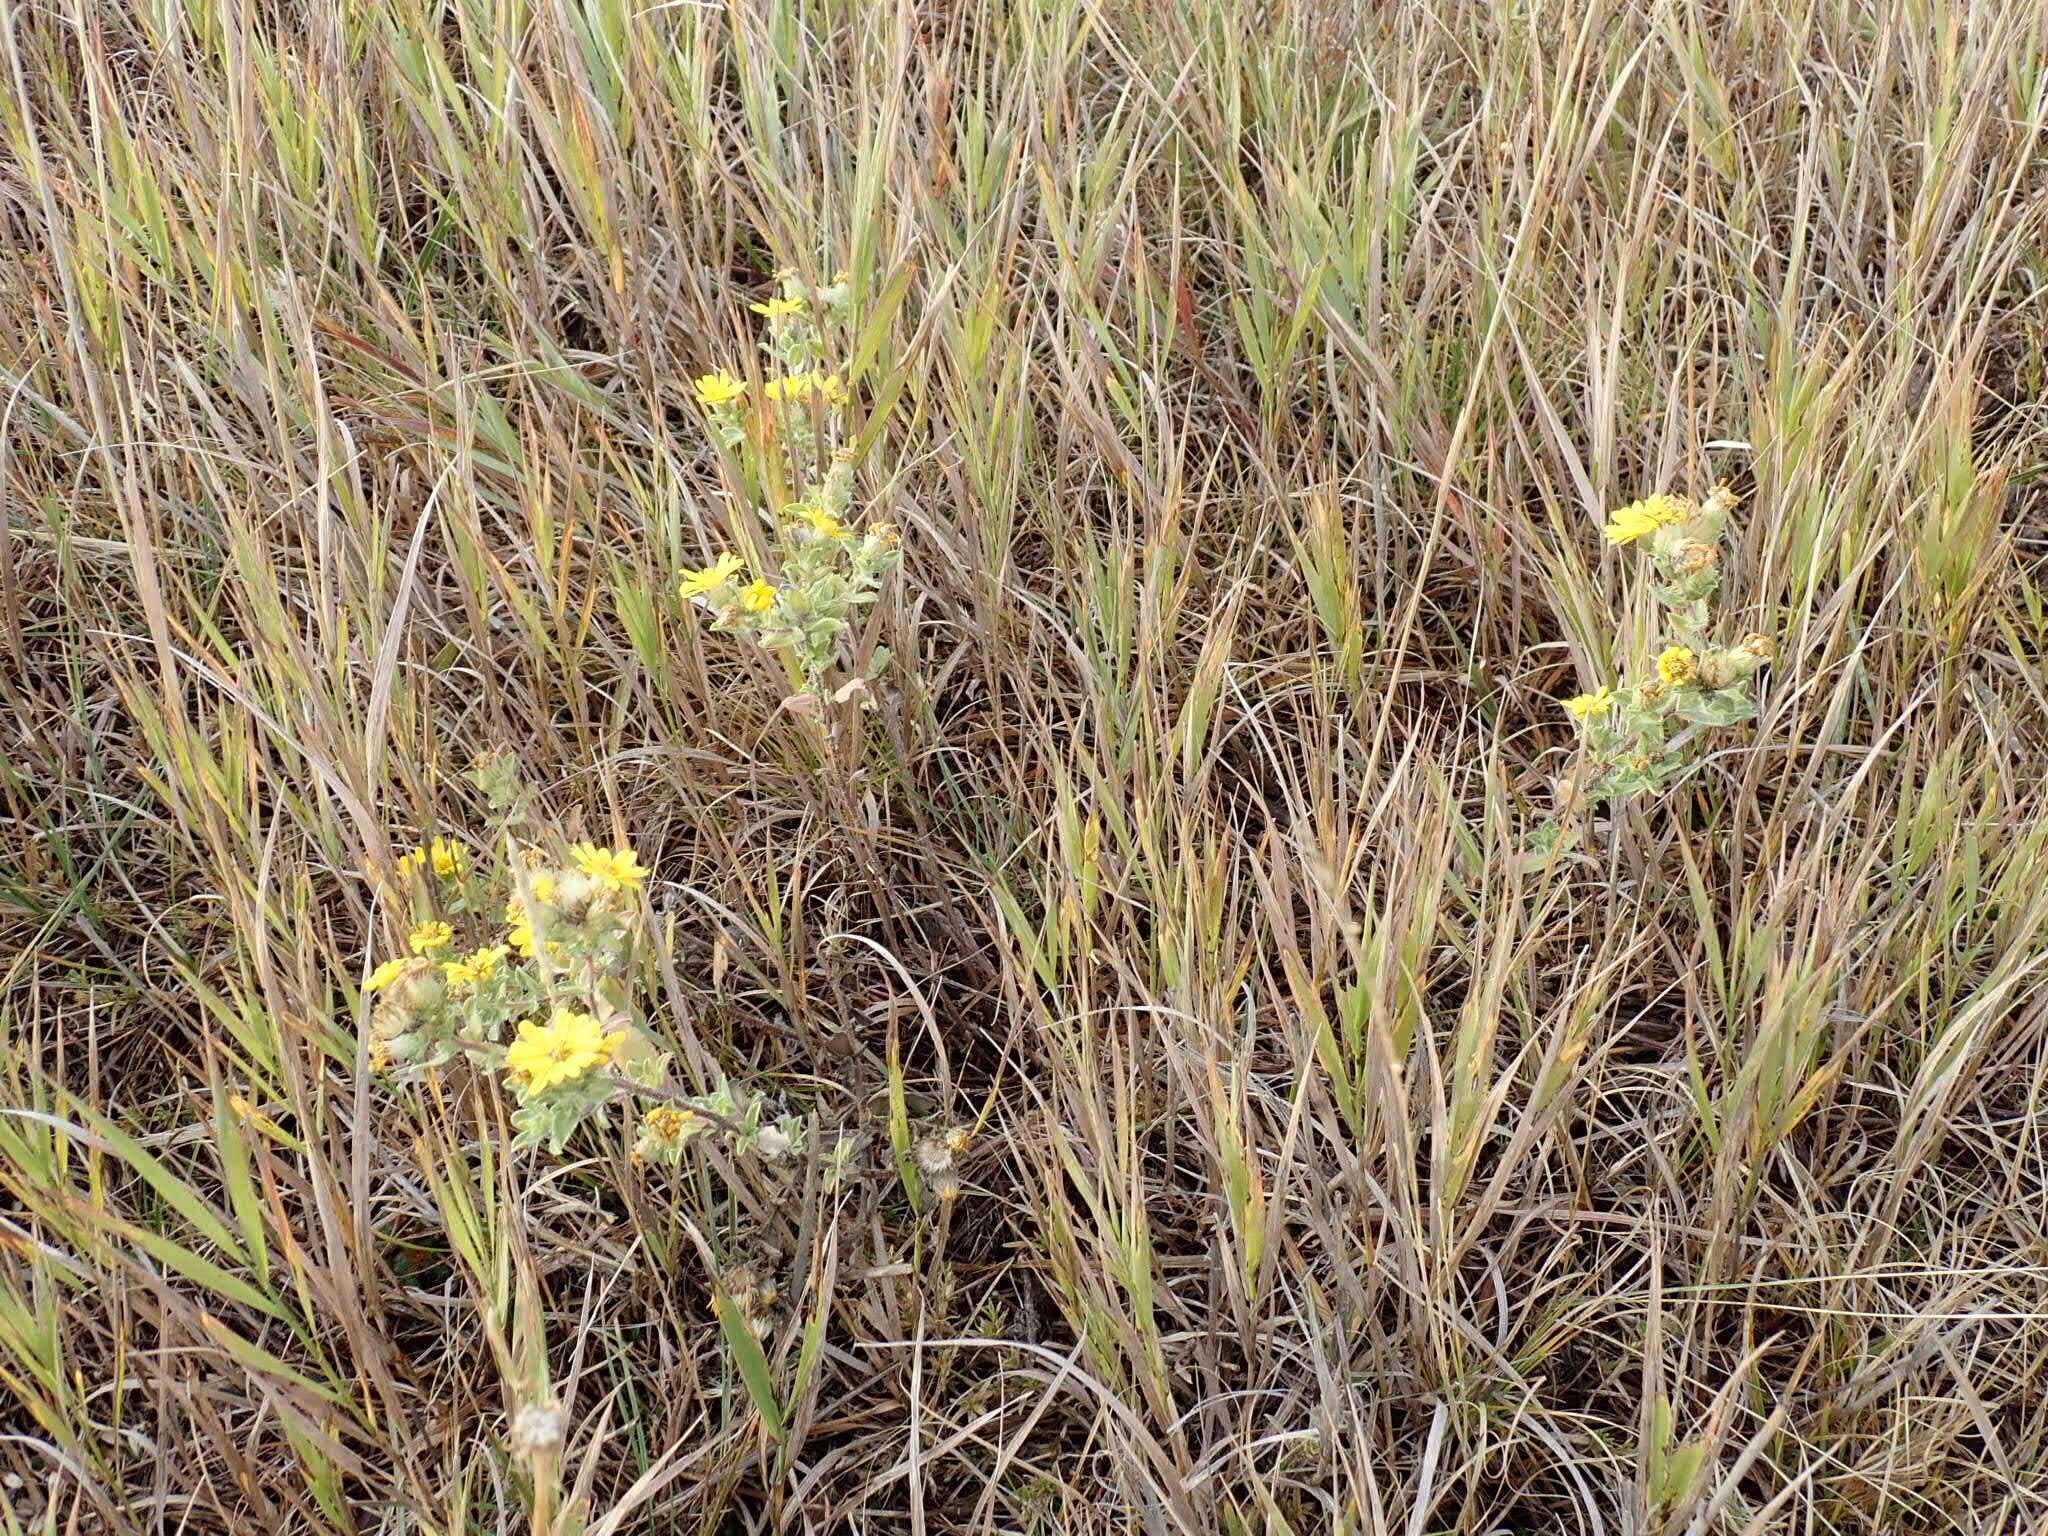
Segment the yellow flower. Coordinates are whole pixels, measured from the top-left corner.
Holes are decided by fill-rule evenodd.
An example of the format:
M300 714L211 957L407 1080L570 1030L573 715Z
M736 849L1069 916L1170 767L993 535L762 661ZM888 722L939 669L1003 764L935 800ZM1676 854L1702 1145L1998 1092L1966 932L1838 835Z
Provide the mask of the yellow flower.
M685 571L679 581L679 596L687 599L711 592L724 584L744 569L744 562L740 557L728 553L720 556L712 565L702 569Z
M776 588L764 580L757 579L742 590L739 595L740 604L746 611L757 614L766 612L773 606L776 595Z
M629 892L638 890L651 873L638 862L637 854L631 849L604 850L587 842L574 845L569 852L577 868L608 890Z
M447 878L457 876L467 867L468 851L460 844L441 837L435 837L430 845L412 850L398 859L397 866L402 876L424 871L430 865L436 877Z
M452 986L476 985L491 976L509 953L508 947L503 944L480 949L463 960L444 962L442 968L445 980Z
M1670 646L1657 657L1656 666L1660 678L1672 687L1684 687L1696 681L1698 674L1697 656L1691 648L1684 646Z
M537 948L532 921L515 896L507 904L505 916L508 926L505 944L523 959L533 959ZM550 939L546 944L547 953L558 961L563 953L562 944Z
M435 920L423 923L415 927L408 936L408 946L414 954L425 955L446 947L453 942L453 931L447 922Z
M558 888L556 879L550 874L540 873L533 876L529 883L532 893L537 900L548 903L555 902Z
M750 310L773 321L803 312L806 303L802 297L776 297L763 302L749 303Z
M544 1026L530 1019L520 1024L517 1037L507 1051L504 1066L523 1096L543 1093L554 1087L576 1081L593 1070L609 1063L625 1038L623 1031L605 1032L594 1015L558 1008Z
M1633 503L1613 513L1604 531L1609 543L1619 545L1629 543L1652 534L1662 526L1683 521L1692 515L1693 508L1686 500L1663 493L1659 493Z
M839 375L812 372L788 375L768 381L764 387L764 396L772 402L801 402L817 392L831 405L844 405L850 397Z
M648 1110L644 1120L646 1129L654 1136L664 1141L676 1141L696 1119L694 1111L669 1105L658 1105Z
M1611 688L1603 685L1592 692L1578 695L1563 701L1563 706L1575 719L1583 721L1595 715L1605 713L1613 707L1614 697Z
M363 991L368 992L378 991L388 986L404 973L409 963L406 959L400 958L388 959L377 966L363 984Z
M697 377L693 382L697 399L704 404L715 407L732 403L743 397L747 387L744 380L722 370Z
M848 530L838 519L825 509L806 503L799 503L793 510L795 516L818 534L826 538L840 539L848 536Z

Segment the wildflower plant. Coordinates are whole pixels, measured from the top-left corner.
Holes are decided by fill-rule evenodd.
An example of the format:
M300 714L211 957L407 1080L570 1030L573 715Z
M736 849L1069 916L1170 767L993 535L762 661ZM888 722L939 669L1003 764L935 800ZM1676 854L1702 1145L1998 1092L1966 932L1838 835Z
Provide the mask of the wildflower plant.
M515 1145L560 1151L579 1127L629 1101L639 1106L635 1164L674 1165L692 1138L710 1134L729 1151L774 1161L791 1157L806 1144L802 1117L768 1118L763 1101L726 1082L695 1096L670 1085L669 1060L642 1021L635 994L649 932L642 892L650 873L632 849L579 842L565 847L509 843L504 872L494 883L479 880L467 856L404 858L398 863L419 917L406 934L402 952L380 962L363 983L371 1002L365 1041L370 1068L400 1086L466 1065L496 1078L512 1102Z
M851 697L888 665L888 648L877 646L861 678L832 689L830 676L842 657L860 609L875 602L882 582L901 558L895 533L886 523L854 527L854 463L845 416L850 397L839 372L829 370L826 324L843 325L850 303L847 278L813 289L785 273L777 296L748 306L765 321L760 347L764 369L758 387L734 372L719 370L695 379L695 394L714 439L754 469L753 479L767 492L768 570L750 572L742 557L728 552L679 578L679 595L710 615L714 629L749 637L784 660L793 682L817 696ZM801 476L801 490L791 497L781 487Z
M1603 531L1609 544L1640 546L1648 555L1655 577L1653 593L1663 618L1653 662L1639 674L1562 701L1579 732L1583 760L1575 781L1582 803L1596 805L1630 796L1660 793L1689 763L1702 731L1732 726L1755 717L1752 678L1774 653L1769 638L1754 634L1729 647L1714 640L1715 605L1723 582L1722 546L1737 497L1725 487L1716 487L1703 503L1661 492L1614 512Z

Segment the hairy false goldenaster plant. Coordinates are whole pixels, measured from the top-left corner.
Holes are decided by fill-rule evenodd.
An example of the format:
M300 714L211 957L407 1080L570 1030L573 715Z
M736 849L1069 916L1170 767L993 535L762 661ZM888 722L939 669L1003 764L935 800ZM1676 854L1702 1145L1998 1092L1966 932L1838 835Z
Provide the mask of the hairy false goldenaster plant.
M1738 725L1757 714L1752 685L1756 672L1773 657L1772 641L1758 633L1726 646L1714 639L1715 606L1723 581L1722 548L1737 497L1723 485L1701 502L1661 491L1614 512L1603 530L1609 544L1640 546L1647 552L1655 578L1653 592L1663 619L1654 657L1635 673L1560 702L1580 733L1580 758L1561 798L1558 817L1539 834L1547 847L1578 828L1586 809L1625 798L1662 792L1694 759L1706 731Z
M649 933L642 893L651 873L631 847L508 841L502 875L486 881L465 854L438 858L439 839L422 859L401 857L401 872L416 878L432 867L446 876L435 890L410 894L424 903L400 953L377 963L362 985L371 1002L366 1028L368 1065L394 1086L424 1079L462 1063L498 1078L511 1098L515 1145L560 1151L580 1126L628 1100L641 1103L635 1163L673 1164L692 1136L710 1133L736 1152L786 1159L807 1144L801 1118L768 1118L763 1102L727 1082L694 1096L671 1084L668 1055L659 1049L637 1006L636 983Z
M859 611L875 602L883 579L900 561L897 535L885 522L858 523L854 510L854 458L844 417L851 397L842 376L828 367L825 322L843 322L850 302L847 279L814 289L785 273L779 295L748 307L766 321L760 343L762 375L757 385L723 368L695 379L695 394L712 434L725 450L747 464L769 503L761 569L730 551L679 577L678 595L710 615L713 628L750 638L783 660L792 682L817 699L859 697L890 661L887 647L876 646L857 675L841 677ZM795 495L781 491L788 482L801 482Z

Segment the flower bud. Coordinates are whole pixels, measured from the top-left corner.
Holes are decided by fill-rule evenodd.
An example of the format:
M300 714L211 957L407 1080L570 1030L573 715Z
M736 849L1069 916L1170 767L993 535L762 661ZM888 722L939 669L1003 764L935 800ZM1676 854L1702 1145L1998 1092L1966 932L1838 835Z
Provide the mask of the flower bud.
M1712 570L1720 563L1719 551L1712 545L1695 540L1686 540L1678 545L1672 556L1673 569L1678 573L1687 576L1696 576Z

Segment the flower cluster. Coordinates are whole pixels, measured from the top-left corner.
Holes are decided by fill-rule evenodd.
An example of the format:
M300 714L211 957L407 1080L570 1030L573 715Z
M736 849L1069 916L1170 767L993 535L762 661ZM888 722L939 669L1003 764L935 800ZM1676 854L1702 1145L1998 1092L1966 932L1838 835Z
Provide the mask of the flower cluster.
M1645 677L1614 686L1604 685L1561 702L1580 730L1587 764L1579 785L1590 803L1662 789L1687 762L1686 748L1698 735L1694 728L1726 727L1755 716L1750 681L1774 653L1769 638L1755 634L1732 646L1717 646L1709 635L1722 578L1721 546L1736 499L1732 491L1718 486L1702 504L1661 492L1614 512L1604 531L1614 545L1644 544L1657 577L1654 594L1667 619L1669 634Z
M749 381L723 369L695 379L695 394L714 436L730 452L747 457L759 484L771 488L767 569L751 573L740 555L724 552L703 568L682 573L678 595L710 613L716 628L746 635L786 660L796 681L822 695L848 641L858 609L875 602L882 580L900 559L896 536L885 523L853 528L854 460L840 414L851 398L840 375L826 367L823 320L843 321L850 301L846 278L814 291L786 273L778 296L749 307L767 320L761 346L765 366L757 397ZM887 648L877 647L860 682L873 679L888 662ZM802 492L791 496L773 489L802 476ZM859 692L848 683L839 693Z
M406 936L405 953L379 963L363 985L375 1000L369 1019L367 1047L371 1067L401 1080L447 1067L461 1058L499 1075L516 1103L513 1118L521 1143L561 1146L581 1121L627 1086L657 1087L666 1064L629 1019L632 959L645 927L639 893L650 874L630 848L604 848L584 841L552 854L539 847L516 849L506 872L503 932L477 932L479 915L496 907L465 881L422 912ZM439 839L414 868L442 865ZM451 876L467 875L467 855L448 860Z
M674 1167L694 1139L709 1136L728 1157L746 1156L771 1167L784 1164L807 1145L803 1118L771 1115L766 1101L727 1082L694 1097L668 1085L668 1062L634 1012L635 983L648 933L642 892L651 874L633 849L585 843L513 846L497 881L473 880L467 853L448 861L456 882L428 893L399 953L377 964L362 985L372 1004L365 1035L371 1069L402 1083L463 1062L497 1077L512 1100L516 1144L560 1150L579 1126L617 1101L642 1102L632 1160L636 1166ZM439 839L415 870L438 862ZM502 910L502 924L481 919Z
M429 868L436 878L445 880L459 877L467 870L469 861L467 848L438 835L429 843L398 857L397 866L401 875L411 876L424 874Z

